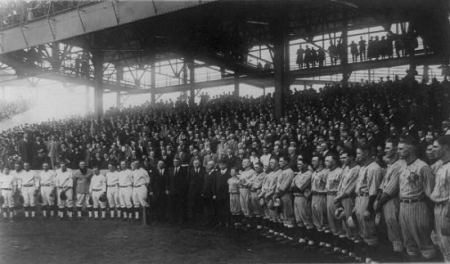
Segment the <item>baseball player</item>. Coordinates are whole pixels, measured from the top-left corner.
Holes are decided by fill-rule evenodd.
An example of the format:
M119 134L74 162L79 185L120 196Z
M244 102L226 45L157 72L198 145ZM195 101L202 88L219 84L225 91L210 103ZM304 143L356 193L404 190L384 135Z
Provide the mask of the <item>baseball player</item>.
M334 202L338 208L341 207L343 208L342 216L338 218L344 218L342 221L344 227L346 231L347 243L343 243L344 245L342 251L343 255L348 254L350 257L355 258L357 257L354 251L354 243L362 243L358 236L358 230L349 226L348 225L346 220L351 217L354 206L354 200L353 196L355 192L356 181L359 174L360 166L356 163L355 159L356 155L354 151L353 151L347 149L342 151L340 158L344 166L342 174L342 178L339 184L336 195L334 199Z
M314 171L311 177L311 188L312 198L311 207L313 223L316 229L315 234L312 234L310 239L308 242L308 247L304 249L312 249L316 247L315 240L319 240L319 246L325 247L325 232L328 228L327 213L327 195L326 186L328 171L328 169L324 168L324 158L320 155L313 155L312 158L311 164L314 170Z
M90 195L89 193L90 181L93 175L92 169L87 168L85 161L79 161L79 169L73 172L73 178L75 182L76 188L76 197L77 217L80 218L83 216L81 214L83 206L87 206L86 207L88 211L89 218L93 218L92 209L92 205L88 203Z
M41 188L41 195L43 204L42 205L43 207L42 212L44 217L48 217L50 211L50 217L54 218L54 210L52 210L55 204L54 191L55 193L55 184L56 172L49 169L49 163L45 162L43 165L43 170L39 174L39 180Z
M132 206L133 208L132 202L133 176L131 170L127 168L127 165L125 161L120 162L121 170L118 175L119 188L119 192L120 202L123 219L132 218Z
M243 159L242 164L244 170L239 172L240 186L239 188L240 192L240 199L241 209L243 214L246 219L245 221L248 229L251 227L251 223L250 198L250 191L251 181L250 181L256 174L256 172L251 168L251 164L250 159L247 158Z
M378 241L374 218L375 218L374 206L382 176L382 169L373 159L371 153L371 147L368 145L360 145L357 149L357 154L356 159L361 165L361 166L356 183L356 187L355 191L356 195L354 212L356 213L357 218L360 229L360 235L367 247L366 254L359 254L368 262L372 261L376 253L377 253Z
M272 157L269 162L269 166L271 171L266 177L268 178L268 187L267 191L264 195L265 200L267 204L273 203L275 193L277 185L278 178L281 174L282 170L279 167L279 162L278 157ZM269 233L265 236L268 238L272 238L280 236L280 231L283 225L279 221L279 216L276 209L277 208L269 207L269 211L271 223L271 228L270 226Z
M121 216L120 206L119 189L119 172L116 171L114 163L110 163L108 166L109 171L105 174L107 185L107 194L108 204L110 212L110 216L113 220L115 217L115 210L117 210L117 217L120 218Z
M394 252L397 256L399 261L402 260L403 246L403 240L400 227L398 213L399 215L400 202L398 197L399 189L399 175L401 170L405 165L405 161L398 158L397 148L398 142L392 139L387 139L385 145L385 156L388 161L388 167L385 175L380 185L380 191L378 195L377 200L375 203L375 211L378 212L382 210L387 226L389 239L392 243Z
M21 191L21 175L23 174L22 163L23 162L18 161L14 163L14 170L10 172L16 179L17 183L17 187L16 191L13 195L14 201L15 199L14 205L15 203L13 211L15 217L16 215L17 217L17 206L23 205L23 200L19 198L21 198L20 189Z
M277 185L275 193L275 197L280 199L281 203L281 218L283 222L284 227L284 231L281 235L279 239L283 239L282 237L284 236L286 242L290 242L293 241L294 220L293 197L292 193L290 191L290 187L292 183L294 177L294 173L290 166L290 156L282 156L279 160L279 166L281 167L282 171L280 175L277 180Z
M13 222L14 214L13 209L14 211L15 204L14 200L13 195L17 190L17 181L16 177L12 174L11 175L9 167L5 166L3 169L3 174L0 174L0 182L1 196L3 197L4 201L3 206L2 204L3 212L3 218L6 219L9 217L10 221Z
M35 197L36 197L40 187L39 178L37 172L33 170L30 170L31 167L29 162L24 162L24 170L21 174L19 179L21 188L20 191L24 199L24 205L23 203L25 214L25 219L29 218L31 213L31 218L35 218Z
M93 206L93 210L94 218L98 220L99 214L98 209L100 206L101 210L101 215L102 219L106 219L106 203L102 201L100 201L100 196L101 196L106 194L107 187L106 182L106 177L100 173L99 167L95 165L94 167L93 165L93 172L94 174L90 182L89 193L92 198Z
M342 250L343 243L341 243L342 239L345 238L345 232L342 226L342 221L336 217L335 213L336 209L334 198L336 197L339 185L342 179L343 173L342 169L338 165L338 160L337 156L333 154L330 154L325 157L325 166L328 170L327 181L325 189L327 190L327 217L329 225L329 230L324 230L328 237L328 241L325 246L329 249L331 249L333 243L335 246L333 251L339 254Z
M60 161L60 169L56 169L55 185L57 192L58 198L61 197L61 193L65 191L66 200L58 199L58 216L60 220L64 218L64 209L66 209L68 217L72 220L73 198L73 180L72 171L67 168L66 161Z
M445 263L450 263L450 237L448 233L444 235L443 228L444 224L447 223L448 228L449 215L450 187L450 135L446 135L434 141L433 147L433 151L437 157L442 161L442 165L436 175L436 184L433 191L430 196L431 200L435 203L434 211L435 221L435 232L438 238L438 246L444 257Z
M262 183L261 190L261 191L258 195L258 201L263 201L263 203L262 207L264 211L263 218L263 230L261 231L261 235L266 236L269 234L270 230L270 216L269 209L265 200L265 194L269 191L270 183L269 175L272 171L271 172L270 167L268 167L265 171L266 175ZM272 232L273 234L273 229Z
M294 214L296 222L298 226L299 233L295 236L300 238L298 242L301 246L305 246L308 241L310 237L311 231L314 227L312 220L311 207L311 202L309 198L311 190L311 181L312 171L308 170L308 165L303 159L297 159L297 167L299 171L294 178L291 185L291 190L294 196Z
M238 219L241 214L240 204L239 197L239 189L238 185L239 180L237 176L236 168L232 168L231 167L230 172L231 177L229 178L227 182L229 187L228 189L230 197L230 206L231 220L231 224L233 224L236 228L239 224Z
M403 239L403 244L406 248L407 253L412 260L417 260L421 254L424 259L433 259L436 254L435 249L430 237L432 227L430 223L430 210L427 205L427 200L433 190L435 182L435 177L430 168L425 162L417 158L416 153L417 148L416 143L409 139L404 139L398 145L398 149L399 157L406 162L406 166L401 168L399 181L400 211L399 216Z
M147 187L150 183L150 178L148 172L144 169L140 167L139 161L134 161L132 164L132 170L133 187L132 196L134 207L135 216L135 220L139 220L140 218L141 207L148 207L147 197L148 193L147 191Z
M256 219L257 225L257 229L260 230L262 229L262 218L264 215L264 209L260 203L259 202L259 194L260 194L263 182L266 177L266 173L264 172L263 171L263 167L262 163L258 162L254 165L255 172L256 172L255 176L251 179L252 184L250 188L251 194L251 205L253 217L257 218Z

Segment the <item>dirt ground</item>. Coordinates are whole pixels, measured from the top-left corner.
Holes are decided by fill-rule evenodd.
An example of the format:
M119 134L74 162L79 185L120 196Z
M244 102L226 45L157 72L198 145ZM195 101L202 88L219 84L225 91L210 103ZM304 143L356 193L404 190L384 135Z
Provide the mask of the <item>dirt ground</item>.
M141 226L140 224L108 220L86 221L35 220L10 223L0 222L0 264L56 263L58 264L73 263L79 264L94 263L98 264L133 263L287 263L338 262L335 258L315 252L305 252L277 244L259 236L228 229L216 230L209 228L199 228L195 229L176 227L163 224L153 224L149 226Z

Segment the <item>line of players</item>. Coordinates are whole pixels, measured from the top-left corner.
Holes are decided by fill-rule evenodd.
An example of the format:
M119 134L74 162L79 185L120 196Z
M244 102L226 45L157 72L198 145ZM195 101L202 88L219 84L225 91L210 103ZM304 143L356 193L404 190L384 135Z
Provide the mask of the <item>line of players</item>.
M23 171L20 163L15 163L15 170L11 172L8 167L3 168L3 174L0 174L0 182L3 218L12 221L17 214L16 197L20 197L23 205L25 219L36 218L36 203L39 195L42 199L42 213L44 217L54 217L56 211L59 219L66 217L73 220L74 216L82 218L82 207L87 207L89 218L99 218L99 213L104 220L106 216L106 202L100 197L106 194L111 218L135 219L140 220L142 207L148 207L147 197L148 193L147 189L150 179L148 172L140 166L139 162L132 162L130 171L124 161L120 164L120 171L116 171L114 164L109 164L109 171L103 175L97 166L94 166L92 175L89 174L84 161L80 162L80 172L85 171L81 176L68 168L64 161L60 163L60 168L55 171L49 169L49 163L43 163L43 170L39 173L30 169L30 163L23 163ZM88 192L76 191L76 183L83 180L88 183ZM64 191L65 195L61 195Z
M270 169L264 173L259 165L255 166L255 171L244 165L245 170L230 180L230 208L237 228L255 226L265 229L260 233L268 238L274 238L281 243L291 244L300 246L305 250L318 249L328 254L335 254L347 260L369 262L388 256L397 262L402 261L433 260L437 255L435 245L439 248L446 262L450 262L450 215L449 211L450 175L450 136L445 136L435 142L433 146L440 160L431 167L416 157L417 144L409 140L403 140L399 143L394 140L386 140L386 160L389 166L385 172L370 155L371 149L365 146L359 146L355 153L345 149L340 155L342 167L338 166L338 156L333 154L323 156L313 155L310 165L300 156L297 162L299 171L296 175L289 166L290 157L272 158L269 163ZM386 224L388 237L393 246L393 251L382 256L379 251L380 228L378 226L382 216Z

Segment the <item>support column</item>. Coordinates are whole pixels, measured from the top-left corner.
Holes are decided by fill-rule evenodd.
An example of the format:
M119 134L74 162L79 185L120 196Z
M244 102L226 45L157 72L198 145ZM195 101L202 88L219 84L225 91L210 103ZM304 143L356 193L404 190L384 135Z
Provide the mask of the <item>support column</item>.
M239 98L240 94L240 89L239 78L238 74L235 74L234 77L234 96L237 100Z
M155 93L156 87L156 69L155 62L156 61L152 60L151 65L151 105L155 105L156 101L156 91Z
M90 110L90 87L88 86L87 85L85 90L86 102L86 114L89 114Z
M287 80L287 69L285 68L288 63L285 59L289 52L286 52L286 44L287 40L286 31L286 23L287 25L286 16L284 10L279 10L281 11L277 17L275 18L273 30L274 36L274 54L273 58L274 74L274 83L275 89L274 93L275 111L275 118L278 120L284 116L285 112L285 101L289 87Z
M62 55L60 51L60 43L58 42L53 42L52 45L52 66L55 71L59 71L60 70L62 61L61 56Z
M263 87L263 95L265 98L266 94L266 87Z
M99 121L103 114L103 95L104 91L103 84L103 68L104 56L104 52L100 51L95 51L97 52L93 52L92 57L94 69L94 95L95 93L94 100L94 111L96 119Z
M122 92L118 91L116 93L116 106L117 108L121 108L121 93Z
M341 36L343 48L343 58L341 58L342 72L343 73L342 84L343 87L348 87L348 81L351 74L351 71L348 66L348 28L347 30L348 23L346 11L343 11L343 25L344 25Z
M188 64L190 72L190 93L189 104L190 106L194 106L195 104L195 68L194 61L193 59L189 59Z

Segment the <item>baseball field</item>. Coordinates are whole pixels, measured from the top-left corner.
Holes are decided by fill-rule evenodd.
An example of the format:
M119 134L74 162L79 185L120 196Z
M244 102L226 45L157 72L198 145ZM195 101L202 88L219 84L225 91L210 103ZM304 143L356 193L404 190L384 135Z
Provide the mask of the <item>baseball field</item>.
M288 246L279 245L272 241L262 238L258 235L232 229L194 228L185 228L163 224L152 224L148 226L143 226L139 223L108 220L69 221L47 220L38 219L12 223L6 222L0 222L0 264L52 263L59 264L71 263L82 264L93 263L97 264L132 263L300 263L323 262L338 262L335 257L324 255L317 252L304 252Z

